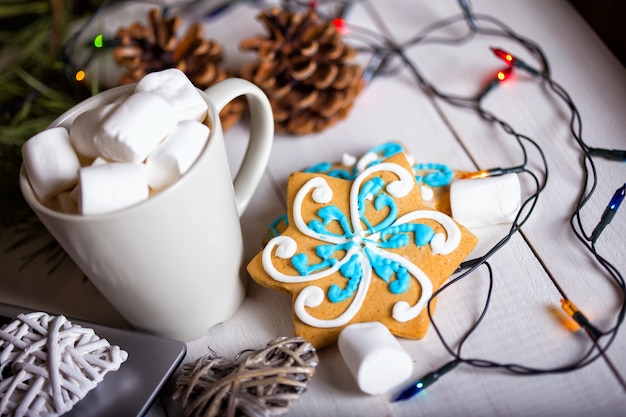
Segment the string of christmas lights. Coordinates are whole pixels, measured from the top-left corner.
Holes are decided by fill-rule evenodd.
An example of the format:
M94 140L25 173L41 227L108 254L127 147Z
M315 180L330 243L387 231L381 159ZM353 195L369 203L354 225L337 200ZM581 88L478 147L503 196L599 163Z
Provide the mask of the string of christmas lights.
M626 184L618 188L590 234L580 215L597 188L598 176L593 157L599 157L622 162L626 161L626 150L590 147L582 138L582 118L576 105L567 91L553 79L548 58L538 43L517 33L501 21L489 15L474 13L469 0L458 0L462 13L432 23L418 32L407 41L399 44L375 31L348 23L345 16L358 1L331 1L327 2L286 0L280 4L285 9L313 8L324 18L332 21L343 36L356 44L359 51L371 55L371 59L361 75L364 89L377 77L392 76L407 68L423 92L454 106L474 112L482 119L497 126L518 145L521 162L516 166L482 169L470 174L467 178L482 178L518 172L529 177L534 188L523 202L508 232L484 254L478 258L466 261L459 268L456 275L432 295L428 305L428 314L435 331L452 360L407 387L395 400L407 400L422 391L461 364L482 368L497 368L521 375L533 375L570 372L585 367L604 355L614 341L626 313L626 287L622 273L596 250L596 243L615 215L624 198ZM464 357L461 349L488 313L494 284L494 273L488 260L502 249L531 217L540 196L546 187L549 169L547 159L539 143L514 129L510 124L483 106L483 100L503 83L508 82L516 71L522 71L538 82L546 85L566 106L570 113L569 130L581 153L581 186L569 223L574 234L620 291L621 305L612 326L603 330L594 325L555 283L563 298L561 304L564 312L586 331L590 338L590 346L574 361L548 368L540 368L511 362L503 363L481 358ZM537 61L537 65L528 64L517 55L496 46L490 47L493 54L503 62L504 67L493 75L477 94L468 96L446 93L426 78L417 65L407 54L410 49L425 45L461 45L478 36L513 41ZM433 316L432 303L437 297L481 267L487 268L488 288L481 313L467 332L459 339L455 349L445 339ZM81 31L67 43L65 50L69 78L78 80L80 70L86 67L86 63L77 66L71 59L73 49ZM458 23L466 23L466 32L455 38L435 35L440 30ZM221 4L205 13L204 18L215 18L236 4L248 2L236 0ZM529 169L529 148L538 155L539 168ZM336 6L337 12L324 14L320 11L322 6ZM99 38L93 46L97 49L105 45L106 40ZM250 2L262 8L264 2ZM180 2L187 6L197 1ZM104 1L101 9L108 7L108 1Z
M614 265L597 253L595 243L615 215L624 197L625 184L616 191L591 235L586 233L581 218L582 209L589 201L597 186L598 177L592 156L600 156L611 160L624 161L625 150L591 148L582 140L582 123L580 114L574 102L565 89L552 78L547 57L538 44L516 33L502 22L488 15L474 14L468 1L459 1L464 13L459 16L455 16L435 22L406 42L400 45L371 30L350 25L345 26L347 35L360 42L366 41L366 46L362 50L373 54L372 60L364 72L369 83L376 76L385 74L380 70L382 62L392 57L400 59L405 67L409 69L423 91L452 105L476 111L480 117L501 127L505 133L514 137L521 147L524 162L517 167L485 169L469 175L470 178L482 178L512 172L525 173L533 178L536 189L524 202L508 233L480 258L468 261L461 265L459 272L466 270L448 282L433 294L428 305L428 313L434 329L445 348L454 359L411 384L395 398L396 401L407 400L422 391L461 363L481 368L497 368L504 369L514 374L533 375L570 372L588 365L604 355L613 342L624 319L626 308L626 288L622 274ZM481 103L489 93L511 77L515 69L523 71L548 85L551 91L566 104L571 113L570 131L583 156L581 192L571 216L571 227L575 234L616 284L621 294L622 302L613 327L603 331L599 329L558 289L564 297L561 301L564 312L583 328L591 338L591 345L576 361L548 368L541 368L508 362L502 363L486 359L462 357L461 353L462 347L485 317L491 298L493 287L493 271L486 261L501 249L531 216L535 205L548 180L548 165L542 147L530 138L517 132L506 122L484 108ZM491 47L492 52L505 63L505 67L497 72L485 87L474 97L465 97L444 93L427 80L407 54L409 48L425 44L461 44L478 35L510 39L515 41L539 60L541 70L536 68L501 48ZM468 276L480 266L487 266L489 285L483 310L473 325L460 339L455 350L446 341L433 316L432 302L453 285ZM469 28L466 34L456 38L436 38L431 36L435 31L463 20ZM529 143L539 152L543 173L535 173L528 169L526 147ZM494 24L495 28L484 28L483 23Z

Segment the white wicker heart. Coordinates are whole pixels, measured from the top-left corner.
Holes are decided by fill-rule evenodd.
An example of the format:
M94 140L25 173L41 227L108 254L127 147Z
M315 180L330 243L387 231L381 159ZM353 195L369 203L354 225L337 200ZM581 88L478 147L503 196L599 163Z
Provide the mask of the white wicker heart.
M42 312L21 314L12 322L0 329L0 415L28 416L43 415L53 416L62 414L68 411L104 378L107 372L117 370L127 358L128 354L117 346L111 346L107 340L99 338L92 329L73 324L63 316L52 316Z

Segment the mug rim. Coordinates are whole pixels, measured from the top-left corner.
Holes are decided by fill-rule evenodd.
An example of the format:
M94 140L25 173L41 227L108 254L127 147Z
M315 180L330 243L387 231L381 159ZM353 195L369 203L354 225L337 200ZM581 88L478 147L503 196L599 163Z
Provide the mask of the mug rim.
M141 209L144 205L149 204L156 199L161 199L165 195L175 192L175 189L182 187L191 172L197 169L198 163L204 158L212 144L215 133L216 127L222 130L219 114L213 103L209 101L204 91L196 87L196 89L207 105L207 117L202 123L208 126L206 119L210 119L209 134L207 141L196 159L183 176L156 194L129 206L108 212L92 214L68 213L55 210L42 203L34 192L23 161L20 168L19 179L21 194L31 208L36 212L42 212L48 216L75 221L85 221L102 220L112 217L123 216L130 212ZM126 92L132 92L137 82L114 87L96 94L74 105L59 116L42 131L58 127L63 127L69 130L68 121L72 121L79 115L86 111L97 107L97 104L90 108L90 105L100 101L105 100L102 104L108 104ZM83 111L77 111L83 107Z

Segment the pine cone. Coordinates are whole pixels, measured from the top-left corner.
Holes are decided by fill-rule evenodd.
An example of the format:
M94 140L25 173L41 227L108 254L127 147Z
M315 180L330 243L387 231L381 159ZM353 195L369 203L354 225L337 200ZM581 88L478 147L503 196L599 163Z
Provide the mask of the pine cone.
M244 39L240 45L240 49L257 51L259 61L243 66L240 75L258 85L268 96L272 105L277 131L295 134L306 134L320 131L346 117L361 88L359 66L348 63L356 57L356 51L351 47L343 43L341 36L332 22L321 22L315 12L310 10L301 14L274 8L266 12L262 12L258 17L269 31L269 36Z
M204 28L198 23L192 23L182 39L176 38L176 33L183 22L179 15L168 18L162 17L159 9L153 9L148 12L147 26L136 22L127 27L123 27L119 29L116 36L120 44L113 50L113 57L117 64L127 69L122 76L120 82L126 84L139 81L142 77L148 73L171 68L177 68L184 72L193 84L200 89L205 89L229 76L226 71L218 67L222 59L222 47L215 41L203 38ZM220 118L224 129L228 128L238 121L245 106L245 101L235 100L224 107L220 114Z

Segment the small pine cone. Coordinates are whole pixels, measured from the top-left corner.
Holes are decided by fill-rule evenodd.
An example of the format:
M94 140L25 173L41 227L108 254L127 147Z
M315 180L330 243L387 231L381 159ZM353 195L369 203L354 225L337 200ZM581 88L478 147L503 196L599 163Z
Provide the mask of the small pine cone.
M229 76L225 70L219 67L222 57L222 47L215 41L203 38L204 31L202 26L197 23L191 24L185 35L180 39L175 36L182 23L180 16L175 16L168 18L162 17L159 9L153 9L148 12L146 27L137 21L128 27L121 27L116 34L119 44L113 51L113 57L116 63L126 69L120 80L122 84L137 82L148 73L171 68L177 68L184 72L192 83L199 89L205 89ZM224 107L220 114L223 128L227 129L239 120L245 107L245 101L235 100Z
M314 11L310 10L301 14L274 8L266 12L262 12L258 17L269 31L269 36L244 39L240 45L241 50L257 51L259 61L243 66L240 76L258 85L269 97L272 106L277 131L299 135L319 132L346 117L361 89L360 76L362 71L357 64L350 64L357 52L351 47L343 43L341 36L332 22L321 22Z

